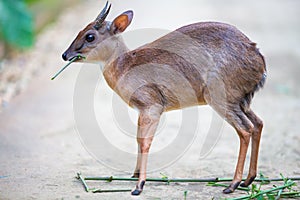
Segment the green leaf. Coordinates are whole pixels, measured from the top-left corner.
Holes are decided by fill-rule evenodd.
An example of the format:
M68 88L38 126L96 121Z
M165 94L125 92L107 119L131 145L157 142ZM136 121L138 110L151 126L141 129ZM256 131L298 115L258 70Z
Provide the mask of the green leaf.
M257 185L256 184L252 184L251 191L251 196L255 195L257 190Z
M160 173L162 179L166 179L167 181L168 177L168 176L162 173Z
M257 200L264 200L264 199L263 195L259 195L257 198Z
M273 194L266 194L268 198L268 200L275 200L275 198Z
M184 200L188 199L187 198L188 191L184 191Z
M13 46L20 48L27 48L32 46L34 41L33 21L31 13L28 10L24 1L22 0L0 0L0 37L4 39L7 43Z
M271 183L270 182L269 177L266 177L261 171L260 173L260 179L262 180L261 183L263 185Z

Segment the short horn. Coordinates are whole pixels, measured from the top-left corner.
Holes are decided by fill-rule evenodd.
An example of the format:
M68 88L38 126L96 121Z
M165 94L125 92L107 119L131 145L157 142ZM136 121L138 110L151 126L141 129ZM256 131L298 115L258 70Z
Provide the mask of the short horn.
M103 22L109 13L111 6L111 5L110 3L108 7L108 1L107 1L105 6L101 12L98 16L95 21L96 21L96 23L94 27L97 29L99 29L101 26Z

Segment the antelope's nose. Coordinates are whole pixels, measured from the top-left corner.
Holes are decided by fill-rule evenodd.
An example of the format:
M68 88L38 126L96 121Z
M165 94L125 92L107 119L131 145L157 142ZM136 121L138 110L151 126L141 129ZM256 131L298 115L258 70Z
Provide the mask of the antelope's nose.
M62 57L64 61L67 61L67 53L66 52L62 54Z

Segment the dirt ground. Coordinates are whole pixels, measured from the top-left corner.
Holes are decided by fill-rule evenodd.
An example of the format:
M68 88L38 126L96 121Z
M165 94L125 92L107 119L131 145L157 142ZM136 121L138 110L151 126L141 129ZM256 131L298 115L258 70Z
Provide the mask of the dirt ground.
M87 0L69 9L39 37L35 48L24 56L3 64L12 65L20 65L24 70L33 69L20 94L6 104L0 115L0 199L132 199L130 193L86 193L82 185L75 177L79 171L88 176L120 176L129 177L135 166L134 156L129 158L120 156L125 152L135 152L136 146L134 137L118 127L119 121L115 119L119 113L114 108L116 102L120 109L119 101L103 80L98 66L85 66L95 75L100 77L95 94L95 114L104 135L111 145L122 153L114 155L109 159L103 159L94 150L92 141L87 140L78 129L78 121L74 120L74 115L78 114L74 108L79 79L83 77L85 83L91 83L91 75L85 77L81 70L82 64L75 64L54 81L50 81L50 77L64 64L60 56L81 28L94 19L105 1ZM300 89L299 85L300 65L300 16L299 12L300 2L296 0L270 0L240 1L236 0L224 1L220 0L158 1L147 2L136 0L112 1L113 5L109 19L128 9L134 9L135 16L131 26L125 35L125 40L131 48L155 38L166 30L173 30L183 25L198 21L222 21L235 25L256 42L266 58L268 73L267 83L264 89L257 93L253 102L253 109L265 122L262 138L259 161L259 171L270 177L279 177L281 172L286 176L300 176L300 137L298 131L300 127ZM187 109L187 113L197 113L196 124L182 126L183 121L196 121L181 111L170 112L165 115L159 134L153 143L152 152L157 152L169 146L184 149L180 154L162 167L160 165L166 158L162 156L159 161L150 158L149 177L161 177L161 172L171 178L233 177L239 144L237 136L233 129L225 123L215 136L206 136L214 115L208 106ZM245 192L237 191L233 194L227 195L222 194L222 188L209 187L204 184L177 184L147 183L144 191L138 199L184 199L184 191L187 191L187 199L219 199L246 195ZM105 183L101 182L93 185L101 188L112 189L120 188L131 189L135 186L135 182L121 182ZM181 132L186 133L187 146L181 147L174 138ZM132 122L137 118L133 110L128 109ZM102 150L104 141L94 139ZM244 173L246 177L249 162L247 160ZM201 152L208 152L206 156L202 156ZM133 34L142 33L141 37Z

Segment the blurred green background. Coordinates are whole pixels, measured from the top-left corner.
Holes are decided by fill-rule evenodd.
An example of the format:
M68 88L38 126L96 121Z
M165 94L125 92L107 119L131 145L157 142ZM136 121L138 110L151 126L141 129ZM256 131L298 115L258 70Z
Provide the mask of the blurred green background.
M66 6L77 2L77 0L0 0L0 49L1 47L0 55L0 59L10 55L14 52L21 50L25 50L33 46L35 40L35 36L48 24L55 20L59 13L63 11Z

